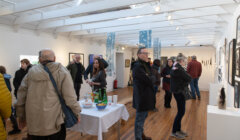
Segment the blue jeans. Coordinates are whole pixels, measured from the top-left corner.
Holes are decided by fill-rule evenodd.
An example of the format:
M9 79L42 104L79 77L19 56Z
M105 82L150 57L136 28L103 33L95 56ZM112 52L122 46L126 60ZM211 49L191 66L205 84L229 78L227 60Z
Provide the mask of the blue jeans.
M148 115L148 112L146 111L144 112L136 112L135 125L135 140L142 140L142 135L144 130L143 126L144 128L144 123Z
M181 131L181 121L185 113L185 103L186 103L184 95L181 93L177 93L179 94L173 94L175 98L177 105L177 107L178 111L174 121L172 132L175 133L178 131Z
M155 96L158 90L158 86L154 85L154 92Z
M193 99L194 98L196 98L195 92L196 92L198 97L200 98L200 90L199 92L198 82L199 78L194 78L196 79L192 79L192 81L190 83L191 91Z

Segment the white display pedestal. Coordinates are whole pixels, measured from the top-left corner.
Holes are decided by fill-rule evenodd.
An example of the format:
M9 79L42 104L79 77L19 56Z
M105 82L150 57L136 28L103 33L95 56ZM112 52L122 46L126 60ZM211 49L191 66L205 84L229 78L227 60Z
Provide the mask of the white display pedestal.
M228 108L225 110L221 110L216 106L208 105L207 112L207 140L240 140L240 110L238 109L232 108Z
M210 83L210 87L209 90L210 88L209 93L209 105L217 105L218 96L223 85L216 83Z

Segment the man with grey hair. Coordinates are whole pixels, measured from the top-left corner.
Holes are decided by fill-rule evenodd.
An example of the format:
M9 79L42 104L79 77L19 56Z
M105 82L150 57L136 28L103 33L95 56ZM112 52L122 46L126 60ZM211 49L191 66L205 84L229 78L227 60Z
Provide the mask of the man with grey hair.
M77 96L77 101L79 101L80 96L80 92L81 84L83 83L82 76L84 73L85 69L81 62L80 63L81 58L79 54L75 54L74 57L74 62L69 64L67 67L67 69L68 69L70 73L74 84L74 88Z
M48 74L44 69L44 66L48 67L49 71L51 72L59 90L66 104L73 112L78 118L78 121L80 121L80 113L81 109L79 104L76 99L76 95L74 91L72 79L67 69L59 63L55 62L56 59L53 51L49 49L44 49L39 52L39 60L40 64L32 67L24 78L19 88L18 93L18 100L16 106L17 111L17 115L19 118L19 126L22 130L27 124L28 134L31 140L65 140L66 136L66 129L64 123L64 116L58 96Z
M202 72L202 68L201 63L197 61L197 58L194 54L192 57L192 61L188 63L187 68L187 72L191 75L192 79L192 81L190 83L191 91L193 99L196 99L195 91L197 95L199 100L200 100L201 96L200 95L199 87L198 86L198 82Z
M152 73L150 65L148 62L148 50L145 48L139 48L138 53L137 51L138 60L134 63L132 71L133 71L133 106L136 110L135 127L135 140L151 140L151 138L144 135L144 123L148 115L148 111L152 111L155 107L156 97L154 93L154 85L155 81L154 80L154 76Z

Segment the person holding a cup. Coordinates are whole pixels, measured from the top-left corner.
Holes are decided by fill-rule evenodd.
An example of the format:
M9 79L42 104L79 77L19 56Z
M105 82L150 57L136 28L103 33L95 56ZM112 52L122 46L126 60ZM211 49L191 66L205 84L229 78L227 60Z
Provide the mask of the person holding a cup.
M143 127L146 119L148 115L148 111L154 110L155 106L156 98L154 92L154 77L151 71L151 67L149 63L148 62L148 50L145 48L139 48L138 53L137 51L138 60L134 63L133 70L133 106L136 110L135 127L135 140L151 140L151 138L150 137L146 137L143 132L144 131Z

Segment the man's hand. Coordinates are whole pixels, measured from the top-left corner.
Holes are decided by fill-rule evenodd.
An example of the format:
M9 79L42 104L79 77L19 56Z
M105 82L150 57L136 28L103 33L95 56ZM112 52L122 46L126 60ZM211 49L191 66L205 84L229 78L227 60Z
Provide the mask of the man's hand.
M81 120L81 116L79 114L78 118L78 122L79 124Z
M94 82L89 82L89 85L92 86L94 85Z
M20 129L22 129L26 127L26 121L23 121L19 120L18 123Z
M171 78L171 76L170 75L166 75L167 78Z

